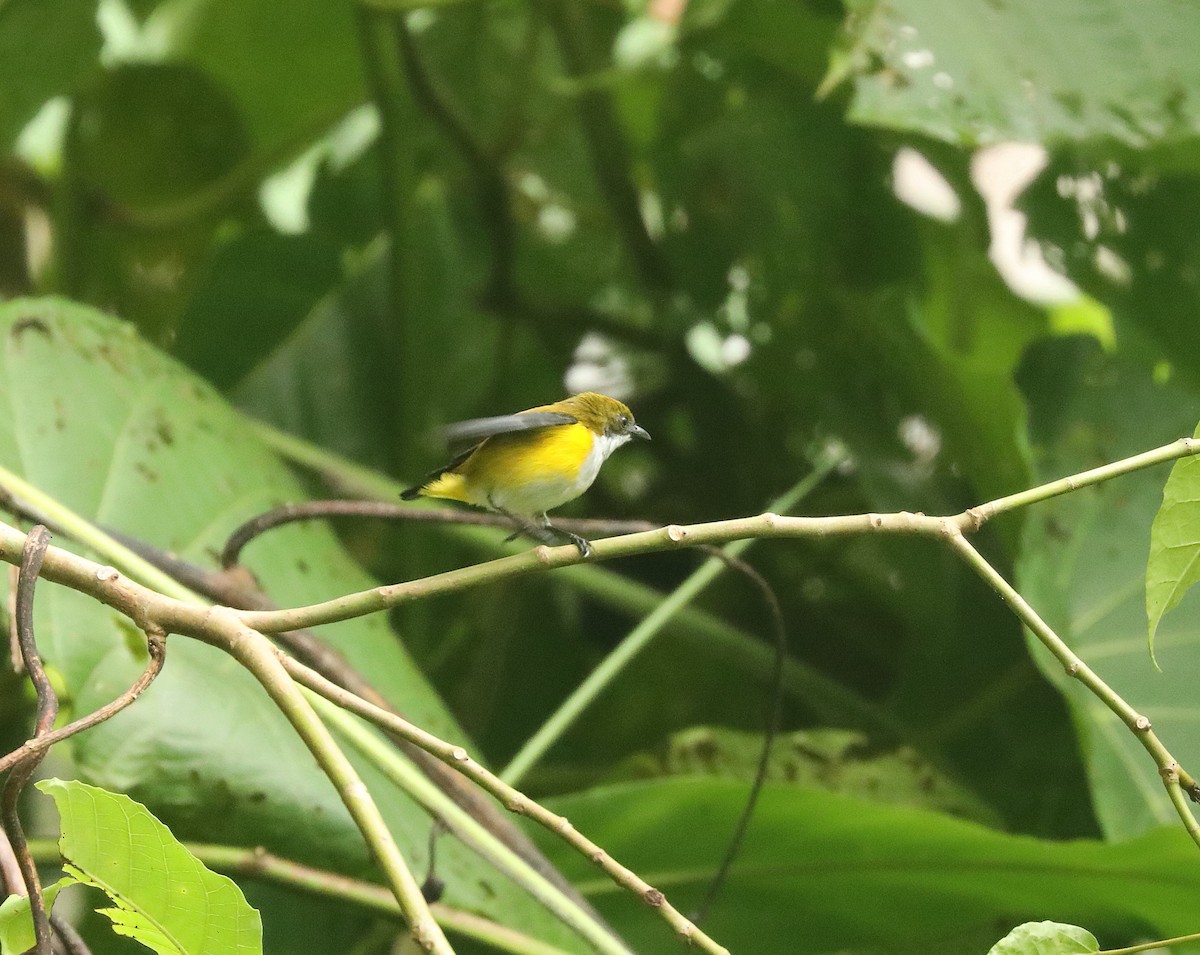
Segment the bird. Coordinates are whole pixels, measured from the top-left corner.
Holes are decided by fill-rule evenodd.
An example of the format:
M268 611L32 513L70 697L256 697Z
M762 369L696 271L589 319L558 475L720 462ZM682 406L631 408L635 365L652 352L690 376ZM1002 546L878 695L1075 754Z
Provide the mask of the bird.
M467 420L445 428L448 444L466 448L444 466L430 473L423 481L400 494L404 501L421 497L447 499L485 508L509 518L518 528L513 537L523 532L545 543L555 543L555 534L574 543L583 559L591 555L591 545L585 538L553 526L546 513L583 494L593 483L604 461L614 450L635 438L649 441L651 435L636 422L630 409L618 399L587 391L556 402L511 414Z

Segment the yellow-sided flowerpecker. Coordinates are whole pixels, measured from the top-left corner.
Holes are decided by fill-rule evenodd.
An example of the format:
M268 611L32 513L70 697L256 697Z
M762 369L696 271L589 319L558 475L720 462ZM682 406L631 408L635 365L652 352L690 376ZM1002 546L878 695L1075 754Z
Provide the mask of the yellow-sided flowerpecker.
M591 551L586 539L554 527L546 513L584 493L594 481L604 460L617 448L634 438L649 440L649 434L636 423L628 407L614 398L590 392L513 414L469 420L447 427L446 435L450 445L467 447L445 466L431 473L422 483L403 492L403 500L425 497L448 499L486 508L508 517L523 531L546 543L554 542L553 532L571 540L585 558Z

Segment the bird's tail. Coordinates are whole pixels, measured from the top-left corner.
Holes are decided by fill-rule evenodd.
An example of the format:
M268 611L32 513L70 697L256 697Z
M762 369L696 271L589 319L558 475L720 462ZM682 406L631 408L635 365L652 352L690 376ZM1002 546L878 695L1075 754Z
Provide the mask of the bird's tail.
M419 497L427 497L447 499L469 503L466 494L466 486L462 475L446 470L440 470L432 473L420 484L407 489L400 494L402 500L413 500Z

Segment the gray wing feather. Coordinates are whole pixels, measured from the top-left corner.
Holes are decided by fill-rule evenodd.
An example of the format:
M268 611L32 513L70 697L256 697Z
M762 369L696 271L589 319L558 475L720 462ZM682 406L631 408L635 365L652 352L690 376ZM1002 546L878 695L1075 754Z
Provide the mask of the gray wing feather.
M494 435L518 432L571 424L578 420L573 416L562 412L532 411L513 414L467 420L449 425L444 429L443 434L447 444L452 448L459 448L476 444Z

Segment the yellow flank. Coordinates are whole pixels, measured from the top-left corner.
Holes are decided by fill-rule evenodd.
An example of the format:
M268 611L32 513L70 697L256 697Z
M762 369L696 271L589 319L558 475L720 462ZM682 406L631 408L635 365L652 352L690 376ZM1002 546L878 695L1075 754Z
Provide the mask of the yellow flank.
M525 485L552 482L573 483L592 449L595 436L585 425L577 423L529 431L495 435L482 442L467 459L450 472L446 472L422 488L422 495L487 506L490 493L499 488L519 488Z

